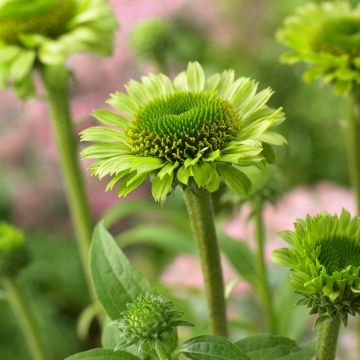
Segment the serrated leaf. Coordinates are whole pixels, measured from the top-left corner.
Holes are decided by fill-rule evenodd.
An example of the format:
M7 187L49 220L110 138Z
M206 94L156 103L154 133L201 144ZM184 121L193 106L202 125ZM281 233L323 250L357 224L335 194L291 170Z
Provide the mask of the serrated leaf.
M179 352L183 354L188 358L192 360L252 360L249 356L238 347L225 338L218 336L200 336L191 339L187 341L179 348Z
M90 360L88 359L95 360L140 360L140 358L128 352L124 351L115 351L108 349L94 349L92 350L76 354L66 358L65 360Z
M99 223L94 230L92 244L90 250L90 269L97 297L106 312L111 319L115 320L119 318L122 311L126 308L126 304L132 301L145 292L151 292L152 290L148 282L131 264L116 243L114 239L106 229L102 223Z

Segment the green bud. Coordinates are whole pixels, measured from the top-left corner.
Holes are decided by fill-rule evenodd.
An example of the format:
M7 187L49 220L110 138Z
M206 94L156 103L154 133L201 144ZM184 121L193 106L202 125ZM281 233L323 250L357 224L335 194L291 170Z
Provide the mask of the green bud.
M172 33L173 31L171 25L165 21L161 19L154 18L141 22L135 26L130 36L130 45L135 55L144 60L156 61L171 47Z
M178 339L176 326L192 326L188 322L180 320L181 312L173 310L173 304L163 296L149 293L138 297L135 301L127 305L127 309L123 312L121 318L116 323L120 331L120 340L117 349L125 348L134 345L137 347L138 352L143 351L153 354L161 355L161 358L166 358L171 359L171 353L177 348Z
M0 222L0 274L7 275L11 275L15 273L27 264L29 260L27 249L25 247L24 235L22 231L10 225L5 222Z

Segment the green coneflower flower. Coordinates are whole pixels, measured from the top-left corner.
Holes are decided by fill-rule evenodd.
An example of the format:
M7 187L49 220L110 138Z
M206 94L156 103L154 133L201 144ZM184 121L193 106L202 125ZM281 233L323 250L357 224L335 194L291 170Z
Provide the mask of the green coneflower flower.
M139 352L144 351L153 354L161 354L161 358L171 359L171 355L178 345L177 326L191 326L193 325L180 319L182 313L174 310L172 302L160 295L148 293L138 297L135 301L127 305L127 309L122 314L122 318L115 322L120 331L120 341L116 349L125 348L135 344Z
M155 200L164 200L171 190L178 184L184 187L203 188L211 192L218 190L221 178L232 189L241 194L248 192L251 184L246 175L241 171L241 167L256 165L264 165L270 147L263 144L281 144L285 142L282 136L269 130L284 120L282 108L274 110L265 105L273 92L269 88L257 93L257 84L253 80L246 78L235 79L231 70L206 78L202 67L197 63L190 63L186 71L182 72L172 81L164 74L144 76L141 82L131 81L125 86L128 94L114 93L108 102L122 114L104 110L96 110L93 115L101 122L112 127L97 126L87 129L81 133L82 141L96 142L82 152L82 158L97 159L90 167L91 172L100 178L109 175L113 177L108 185L108 189L113 188L116 183L120 181L119 196L125 196L136 188L148 177L152 177L152 193Z
M27 264L29 260L29 256L26 248L25 247L24 235L23 232L16 228L5 222L0 222L0 274L5 275L12 275Z
M106 55L111 53L113 33L116 26L116 22L105 0L1 0L0 5L0 87L5 87L12 83L20 97L28 97L34 94L32 71L37 64L52 65L63 64L69 55L76 52L92 52L102 55Z
M346 1L338 1L333 3L307 4L300 8L295 16L289 17L277 35L278 40L292 50L282 58L287 63L305 62L311 65L304 75L304 80L311 81L320 78L327 82L333 83L338 93L347 93L355 85L360 83L360 5L354 8Z
M289 267L291 271L291 283L295 290L304 297L300 302L311 308L310 313L319 315L316 324L326 320L332 320L339 316L346 326L348 314L354 315L360 311L360 217L351 218L349 211L343 210L339 218L324 212L314 217L309 216L304 220L296 220L294 232L286 231L279 233L281 237L290 244L293 248L278 249L273 252L273 260L277 263Z

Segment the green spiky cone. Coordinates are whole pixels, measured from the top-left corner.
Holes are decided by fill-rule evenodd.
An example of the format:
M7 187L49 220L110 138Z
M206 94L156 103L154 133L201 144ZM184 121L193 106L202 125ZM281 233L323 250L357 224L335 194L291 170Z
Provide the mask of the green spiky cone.
M155 200L163 200L178 185L184 187L203 188L210 192L216 191L219 187L221 179L232 189L242 195L248 193L251 184L248 178L241 169L248 166L263 166L271 149L270 145L279 145L285 142L283 136L271 131L272 127L279 125L285 119L281 108L276 110L269 108L266 104L272 94L272 90L268 88L257 93L257 82L247 78L235 79L232 69L206 78L202 67L197 62L189 64L186 71L182 72L172 81L164 74L144 76L141 82L131 81L126 85L127 95L119 92L112 95L108 103L122 114L116 113L106 110L96 110L93 115L106 126L97 126L86 129L81 134L81 140L96 143L87 147L82 153L82 158L96 159L90 167L92 174L101 178L112 176L107 188L111 189L120 181L119 196L126 196L148 178L152 179L152 193Z
M9 276L14 275L21 269L28 264L29 260L29 255L27 249L25 245L24 236L23 232L9 224L5 222L0 222L0 275L4 275Z
M180 319L182 313L174 310L172 302L160 295L148 293L139 297L133 302L128 304L126 309L122 314L121 318L113 323L120 329L120 339L116 349L124 348L135 345L139 354L142 350L153 355L161 354L161 358L172 359L171 355L178 345L177 326L191 326L193 325Z
M338 315L346 326L349 314L354 315L360 312L360 217L351 218L349 211L343 210L339 217L323 212L314 217L309 216L304 220L296 220L294 232L288 231L281 232L280 236L291 245L292 249L286 248L275 250L272 256L274 262L290 268L291 272L291 282L296 292L305 296L300 302L310 308L310 314L318 314L317 324L327 319L333 320Z
M113 38L116 22L106 0L5 0L0 2L0 89L13 85L18 95L23 98L34 96L34 87L32 75L33 70L40 64L47 65L62 65L71 54L81 52L91 52L101 55L109 55L112 50Z
M307 83L320 78L327 82L333 83L338 94L346 94L356 85L360 84L360 5L353 8L347 1L336 1L319 4L309 3L299 8L296 14L286 19L284 24L277 34L277 38L280 42L288 47L290 51L282 57L283 61L289 63L305 62L310 66L304 74L304 79Z

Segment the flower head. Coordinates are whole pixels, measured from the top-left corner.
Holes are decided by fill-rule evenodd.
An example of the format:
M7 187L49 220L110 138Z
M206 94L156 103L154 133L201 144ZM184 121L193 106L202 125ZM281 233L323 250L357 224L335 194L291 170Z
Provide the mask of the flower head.
M274 110L265 105L273 92L269 88L257 93L257 85L253 80L246 78L235 79L232 70L206 78L202 68L198 63L190 63L186 71L182 72L172 81L164 74L144 76L142 82L130 81L126 86L127 94L115 93L108 102L122 114L104 110L95 111L94 115L100 122L113 128L98 126L87 129L81 133L82 141L96 142L82 151L82 157L96 160L90 167L91 172L100 178L109 175L113 177L107 186L109 190L120 180L119 195L124 196L131 192L150 176L152 180L152 195L157 200L163 200L176 185L204 188L212 193L219 188L221 178L232 189L241 194L247 193L251 184L246 175L241 171L241 167L254 165L259 166L265 164L270 147L263 144L281 144L285 141L282 136L268 130L284 121L284 115L281 108Z
M348 314L354 315L360 311L360 217L351 218L349 211L343 210L340 217L323 212L314 217L309 216L304 220L296 220L294 232L286 231L279 234L282 238L292 245L292 249L284 248L273 251L273 260L277 263L288 267L292 270L291 275L291 282L295 290L305 297L300 302L311 308L311 312L319 315L317 322L339 315L346 325Z
M347 2L341 1L336 1L332 3L328 2L320 4L306 4L300 8L295 16L289 17L277 35L279 41L291 49L289 53L284 56L283 60L288 63L305 62L311 65L304 75L305 81L311 81L320 78L327 82L333 83L338 93L345 93L351 89L353 85L360 83L360 5L354 8Z
M6 275L13 274L28 263L28 254L25 248L24 235L20 230L4 222L0 222L0 274L4 274Z
M113 33L116 26L116 22L107 4L107 0L2 0L0 4L0 87L6 87L12 82L19 96L28 97L34 94L32 75L32 71L38 64L53 65L62 64L71 53L88 51L103 55L111 54Z
M120 341L117 348L124 348L133 345L137 346L138 352L142 351L165 354L167 358L171 359L171 354L177 346L178 340L176 326L191 326L190 323L180 320L181 314L180 312L173 310L173 304L164 297L156 294L148 293L138 297L135 301L127 305L127 309L122 314L121 319L115 322L120 331Z

